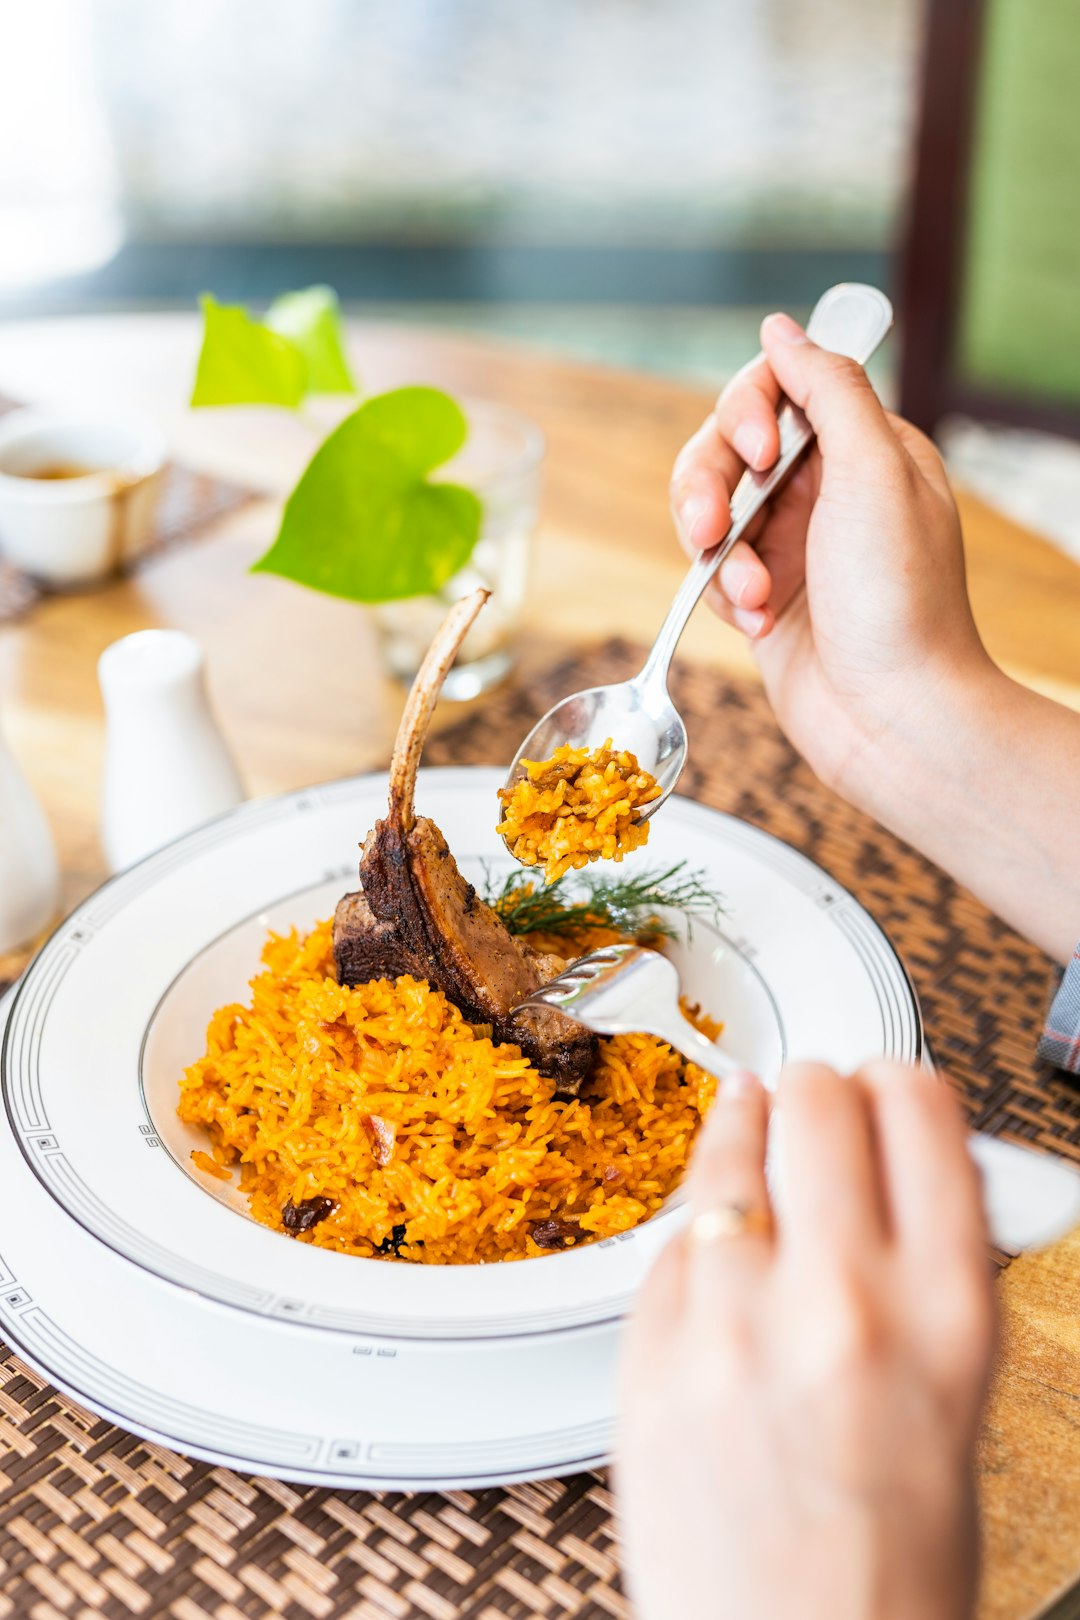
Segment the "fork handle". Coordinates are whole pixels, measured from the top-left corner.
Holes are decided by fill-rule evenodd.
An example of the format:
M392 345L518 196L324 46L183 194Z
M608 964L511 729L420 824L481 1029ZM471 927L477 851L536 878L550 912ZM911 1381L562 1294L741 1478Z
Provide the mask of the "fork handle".
M1059 1158L997 1139L975 1134L969 1138L969 1153L981 1172L991 1238L997 1247L1014 1254L1033 1247L1042 1247L1058 1239L1080 1223L1080 1178L1075 1167Z
M745 1067L731 1058L680 1014L661 1020L652 1019L649 1032L655 1035L691 1061L720 1079L728 1077Z
M975 1133L968 1138L968 1152L981 1172L990 1238L997 1247L1011 1254L1048 1245L1080 1224L1080 1175L1075 1167L1054 1156L1039 1153ZM650 1031L692 1061L721 1080L742 1068L680 1014L652 1018ZM761 1076L770 1090L776 1077Z

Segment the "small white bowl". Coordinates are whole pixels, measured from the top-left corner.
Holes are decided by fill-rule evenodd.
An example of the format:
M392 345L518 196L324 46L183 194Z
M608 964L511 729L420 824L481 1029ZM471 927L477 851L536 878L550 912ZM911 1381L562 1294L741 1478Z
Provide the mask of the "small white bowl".
M146 549L152 534L153 515L166 455L165 438L152 423L132 418L98 420L25 408L0 419L0 551L33 576L55 585L76 586L103 579Z

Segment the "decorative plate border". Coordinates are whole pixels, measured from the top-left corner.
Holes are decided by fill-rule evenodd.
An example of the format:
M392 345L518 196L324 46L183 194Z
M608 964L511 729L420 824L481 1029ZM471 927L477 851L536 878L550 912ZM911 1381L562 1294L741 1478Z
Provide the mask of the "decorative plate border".
M77 1342L52 1316L35 1304L31 1291L14 1276L0 1253L0 1330L22 1359L66 1395L105 1419L149 1440L203 1460L247 1472L273 1471L274 1476L307 1484L379 1490L470 1488L575 1473L604 1466L609 1459L612 1425L607 1421L497 1440L435 1444L393 1443L321 1436L245 1422L172 1397L121 1374Z

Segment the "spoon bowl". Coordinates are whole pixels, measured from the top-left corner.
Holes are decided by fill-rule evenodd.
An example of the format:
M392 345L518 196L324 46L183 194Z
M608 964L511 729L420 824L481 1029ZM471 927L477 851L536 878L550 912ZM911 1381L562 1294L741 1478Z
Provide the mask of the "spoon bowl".
M731 524L721 543L696 557L672 603L642 670L629 681L578 691L557 704L534 726L516 753L505 783L509 790L525 775L525 761L547 761L560 746L599 748L610 738L614 749L634 752L641 768L653 774L662 792L636 813L641 820L649 819L666 801L678 782L689 749L686 728L668 692L668 672L677 644L695 606L725 558L759 512L790 475L815 436L805 414L791 402L782 399L778 413L780 449L774 465L764 473L747 469L731 496ZM865 364L889 331L893 318L891 303L879 290L862 284L843 283L829 289L816 304L806 334L821 347Z
M610 737L614 747L633 751L641 768L651 773L662 789L661 796L639 809L640 819L648 819L676 786L687 756L688 740L685 725L664 685L642 679L643 672L631 680L580 691L554 705L531 730L519 748L509 772L506 786L511 787L526 773L526 762L548 760L560 746L601 748Z

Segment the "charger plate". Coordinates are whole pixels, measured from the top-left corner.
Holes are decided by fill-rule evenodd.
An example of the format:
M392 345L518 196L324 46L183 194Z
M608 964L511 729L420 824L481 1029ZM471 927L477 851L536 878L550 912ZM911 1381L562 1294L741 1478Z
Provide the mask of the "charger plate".
M247 805L170 846L108 883L67 919L29 968L14 999L3 1043L2 1082L7 1124L0 1147L0 1173L23 1214L1 1241L0 1325L25 1356L91 1409L182 1450L295 1479L404 1486L503 1480L578 1470L605 1455L613 1410L612 1371L620 1318L653 1257L683 1217L676 1206L623 1237L529 1263L439 1268L366 1261L297 1244L248 1220L236 1192L191 1171L189 1153L198 1142L174 1117L177 1078L200 1052L210 1012L243 995L267 927L309 926L355 877L356 843L385 808L386 777L362 777ZM674 799L653 825L648 849L631 858L640 868L688 860L726 899L723 930L700 927L679 952L685 988L725 1023L724 1046L767 1073L783 1058L820 1058L845 1070L876 1054L917 1061L923 1049L918 1005L902 964L869 915L819 868L763 832L686 800ZM421 773L417 801L438 822L470 877L507 860L493 828L498 771L453 769Z

